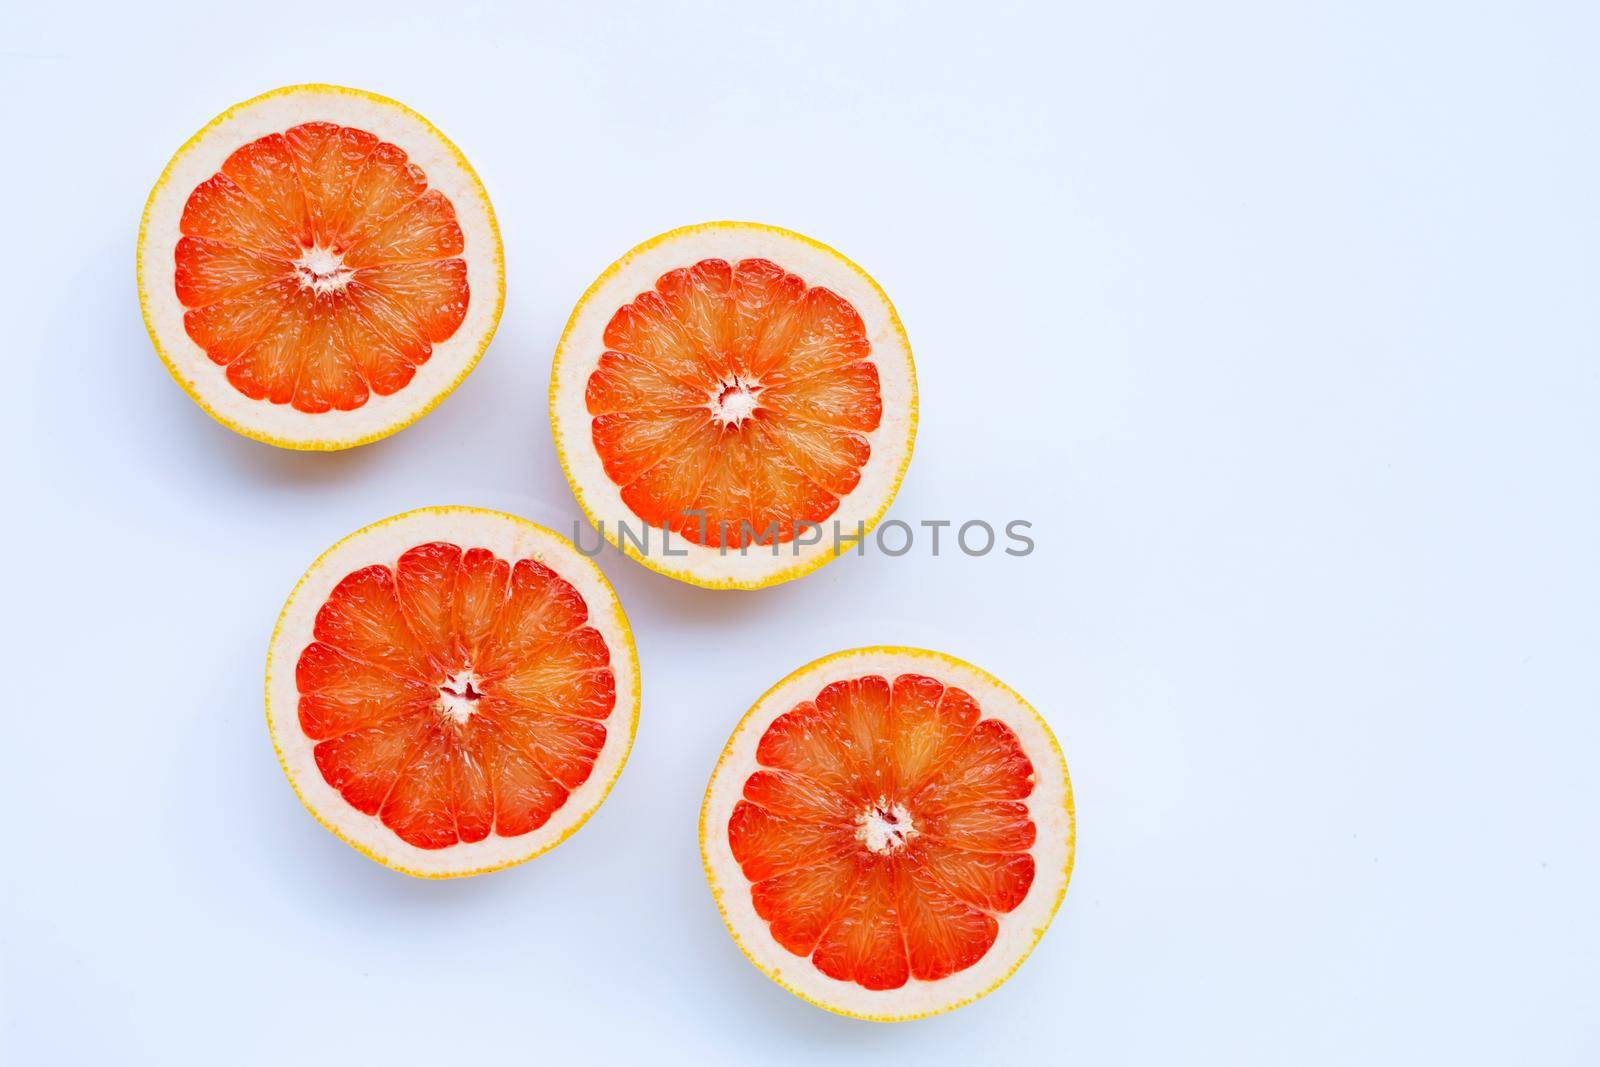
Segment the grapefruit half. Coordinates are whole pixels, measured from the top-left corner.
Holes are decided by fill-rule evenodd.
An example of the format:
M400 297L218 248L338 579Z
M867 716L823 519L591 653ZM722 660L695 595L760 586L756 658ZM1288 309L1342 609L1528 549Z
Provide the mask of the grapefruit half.
M352 847L391 868L422 877L462 877L519 863L550 849L578 829L599 806L620 773L635 734L639 703L638 668L631 631L615 594L597 567L560 536L518 517L473 507L437 507L408 512L363 528L336 544L315 561L288 598L271 641L266 672L266 713L273 743L293 790L317 820Z
M494 213L482 184L461 152L425 119L392 99L326 84L281 88L232 107L189 140L169 162L144 207L138 242L138 288L144 319L155 349L178 384L211 416L245 436L292 449L339 450L388 436L426 414L465 378L485 350L499 320L504 294L503 251Z
M887 294L860 267L825 245L787 230L752 223L716 222L676 229L639 245L606 270L581 298L557 347L550 386L552 429L564 471L587 517L615 545L651 569L694 584L716 588L760 588L804 575L829 561L871 530L887 510L910 460L917 419L917 391L910 344Z
M1064 756L1047 724L1019 695L979 668L938 652L875 646L838 653L802 667L765 693L738 724L712 775L701 812L700 843L707 878L724 921L745 956L774 981L814 1005L871 1021L899 1021L943 1012L981 997L1009 978L1041 937L1065 894L1074 856L1074 807Z

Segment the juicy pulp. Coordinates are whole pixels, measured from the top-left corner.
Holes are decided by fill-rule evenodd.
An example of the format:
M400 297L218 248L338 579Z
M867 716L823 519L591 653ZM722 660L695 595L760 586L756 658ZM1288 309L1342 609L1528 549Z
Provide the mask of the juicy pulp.
M313 121L256 139L233 152L215 175L196 186L183 208L173 278L187 333L243 395L313 413L360 408L374 395L391 395L406 386L437 345L453 335L466 315L469 299L463 237L452 203L398 147L360 129Z
M583 595L552 569L530 558L509 563L486 550L433 541L404 552L392 568L378 563L352 572L338 583L316 615L312 642L301 652L296 669L300 728L314 743L315 762L323 778L360 812L376 816L405 842L429 849L482 840L492 832L509 838L542 826L588 778L606 739L606 722L617 700L606 640L588 621Z
M891 681L878 674L833 683L773 721L759 741L755 756L761 768L749 776L727 826L729 845L749 885L754 907L777 942L833 978L875 989L896 989L911 979L934 981L966 968L985 956L999 932L995 916L1020 906L1033 883L1035 827L1024 802L1034 789L1034 768L1010 727L983 714L969 693L922 674L902 674Z
M593 442L607 475L632 513L651 527L667 528L700 545L733 547L791 541L804 524L825 521L856 486L871 452L868 438L883 417L878 374L862 319L850 303L826 287L813 287L768 259L750 258L734 263L711 258L664 273L652 289L615 311L604 331L605 351L587 381L586 398Z

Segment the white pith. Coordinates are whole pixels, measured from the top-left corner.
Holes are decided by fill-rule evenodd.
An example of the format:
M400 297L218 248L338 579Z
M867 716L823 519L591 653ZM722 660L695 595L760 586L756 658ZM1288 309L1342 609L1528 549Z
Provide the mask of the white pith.
M708 406L717 425L738 427L760 407L759 396L762 386L758 379L735 376L720 383L712 393Z
M404 425L435 404L470 369L497 324L504 277L501 244L491 207L480 183L455 148L419 116L393 101L328 86L309 86L261 97L232 109L175 155L147 205L139 243L139 290L147 322L171 371L213 416L238 431L292 447L338 448L373 439ZM469 298L465 319L451 337L433 346L432 354L406 386L387 397L373 393L354 411L301 412L288 405L250 399L226 380L226 367L215 364L187 334L174 284L175 254L184 204L197 185L215 175L231 152L256 139L310 121L325 121L361 129L399 147L425 173L429 186L449 198L463 234ZM308 249L300 262L302 284L330 292L348 281L322 250Z
M880 797L875 804L863 810L857 817L857 838L871 853L882 854L901 850L919 833L908 809L901 803L891 803L884 797Z
M481 681L469 667L449 676L441 686L437 706L440 712L458 724L464 724L477 709L477 698L469 695Z
M638 531L644 524L622 500L621 489L607 476L593 443L585 393L588 380L606 349L602 336L616 310L653 288L661 274L708 259L767 259L804 280L808 286L828 288L849 302L861 316L879 377L882 417L879 427L865 436L872 451L855 488L843 498L816 543L800 544L801 538L771 546L752 545L742 552L698 545L677 534L667 542L654 529L647 554L626 540L617 546L659 572L702 584L754 588L787 571L796 577L835 555L832 523L837 522L847 553L858 530L870 531L893 494L910 455L916 416L916 384L911 352L892 305L866 274L839 254L787 231L746 223L713 223L687 228L636 248L610 269L578 306L556 353L552 374L552 424L571 484L589 516L615 545L619 523ZM760 406L759 392L726 411L716 395L708 398L715 419L726 424Z
M884 1020L906 1019L936 1013L976 999L1005 980L1036 943L1053 916L1069 877L1075 840L1071 795L1064 758L1044 720L1013 692L983 670L941 654L906 648L865 648L839 654L801 668L764 695L737 726L708 788L701 815L702 856L714 897L735 940L764 973L806 1000L839 1013ZM998 718L1014 731L1036 770L1034 790L1025 802L1038 834L1031 852L1036 864L1035 879L1022 903L1014 911L994 915L1000 927L995 943L977 963L943 979L927 982L913 978L895 990L872 990L822 974L807 957L794 956L771 936L767 923L755 912L750 886L733 855L727 839L727 825L749 776L759 768L755 748L773 720L833 682L877 673L890 680L905 672L923 674L965 690L976 700L985 718ZM874 838L869 817L857 832L865 848L872 848ZM896 821L914 814L890 809ZM896 847L885 832L884 849Z
M343 290L354 276L354 271L347 269L343 266L343 257L328 249L317 245L307 249L294 263L298 279L302 287L319 295Z
M553 847L598 807L625 761L637 721L639 691L635 648L620 603L598 567L563 538L526 520L480 508L427 508L399 515L367 528L337 544L313 564L287 601L267 657L266 709L270 732L290 781L307 808L335 834L376 860L411 874L430 877L459 875L510 865ZM445 541L464 548L483 547L509 563L529 557L544 563L573 585L588 605L588 621L605 639L615 680L616 702L606 724L606 738L590 774L545 825L527 834L506 838L493 833L481 841L432 850L409 845L374 816L365 815L348 803L322 776L315 763L314 744L300 729L295 671L301 653L311 641L315 615L339 581L352 571L377 563L392 567L404 551L429 541ZM470 666L449 681L470 681ZM441 691L440 714L451 713Z

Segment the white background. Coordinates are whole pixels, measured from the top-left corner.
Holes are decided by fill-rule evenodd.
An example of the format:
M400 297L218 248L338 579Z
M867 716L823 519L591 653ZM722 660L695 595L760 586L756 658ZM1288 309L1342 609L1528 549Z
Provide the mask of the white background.
M0 1056L10 1063L522 1063L549 1062L1594 1063L1600 1056L1599 736L1600 358L1596 7L1578 2L894 6L369 4L340 0L268 7L11 4L0 17L6 500ZM922 433L894 518L1032 520L1039 548L1030 558L850 558L775 591L722 595L673 583L613 555L602 560L635 624L646 692L637 746L613 796L579 835L528 867L460 883L416 882L373 865L317 827L292 796L270 751L260 703L264 648L284 595L319 550L363 523L417 505L456 502L504 507L569 533L578 512L552 453L544 394L552 348L574 301L599 270L635 242L675 225L721 217L769 220L833 243L877 275L907 322L922 382ZM746 964L722 928L700 873L694 826L707 774L735 719L772 680L819 654L874 641L931 645L986 665L1038 705L1065 744L1079 800L1080 862L1063 910L1030 962L997 994L947 1017L890 1028L833 1017L794 999ZM134 294L134 237L142 200L173 149L226 105L282 83L337 81L399 97L435 120L477 164L505 227L510 289L502 328L480 368L437 413L393 439L338 456L276 452L214 425L171 382L145 339Z

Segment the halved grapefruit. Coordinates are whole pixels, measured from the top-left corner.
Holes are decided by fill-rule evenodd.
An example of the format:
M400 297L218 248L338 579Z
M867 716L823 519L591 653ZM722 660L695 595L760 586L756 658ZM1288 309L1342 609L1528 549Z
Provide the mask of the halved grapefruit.
M369 857L405 873L426 877L463 876L517 864L553 847L572 833L597 809L620 773L634 736L640 702L634 641L618 600L598 568L560 536L518 517L475 508L438 506L405 513L359 530L324 552L295 587L278 621L267 660L266 711L273 743L293 789L312 814L334 834Z
M551 422L563 468L585 514L609 540L644 565L675 578L712 588L759 588L804 575L845 551L876 524L888 507L909 463L917 420L917 391L910 347L900 320L884 291L859 267L832 249L797 233L754 223L716 222L673 230L636 247L602 274L578 303L557 348L551 378Z
M482 184L461 152L425 119L393 100L362 91L325 85L299 85L270 92L230 108L189 140L170 161L146 203L138 240L138 282L142 312L154 346L174 378L205 411L240 434L283 447L321 450L347 448L389 435L425 415L469 373L487 346L499 320L504 294L503 250L493 211Z
M986 995L1011 975L1039 940L1063 898L1072 868L1075 834L1073 800L1064 757L1047 724L1020 696L983 670L939 652L876 646L842 652L811 663L781 681L758 700L735 729L713 773L701 811L700 842L706 874L721 914L740 949L770 978L805 1000L834 1012L872 1020L897 1021L943 1012Z

